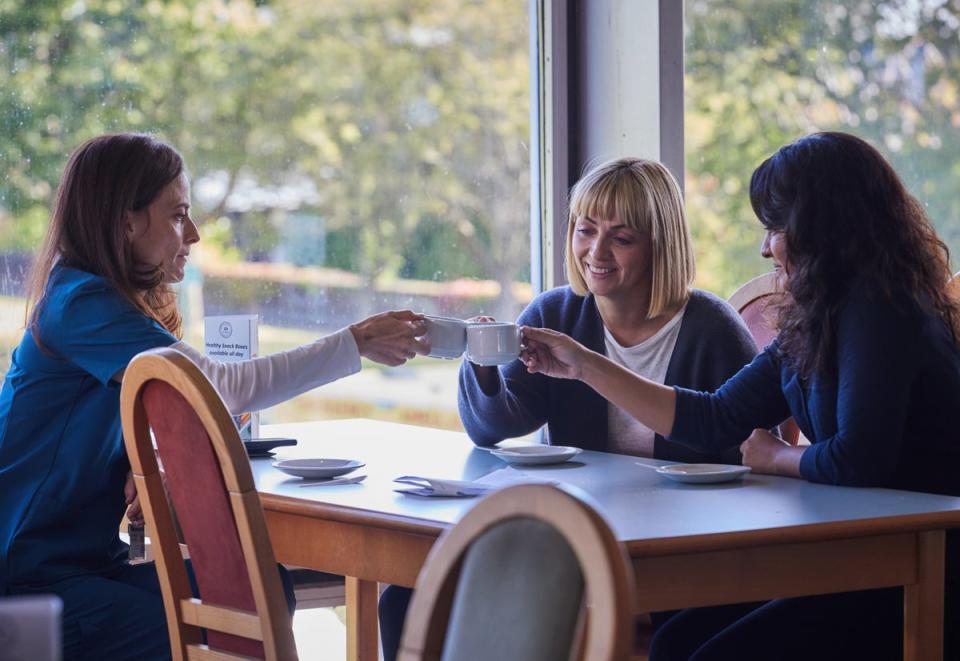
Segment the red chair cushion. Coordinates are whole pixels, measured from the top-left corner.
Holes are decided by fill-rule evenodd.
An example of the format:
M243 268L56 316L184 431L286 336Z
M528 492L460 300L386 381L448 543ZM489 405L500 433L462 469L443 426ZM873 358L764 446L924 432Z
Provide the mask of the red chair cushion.
M160 381L152 381L143 388L142 400L156 439L158 453L164 469L168 491L189 551L201 599L206 603L254 612L256 608L248 571L219 463L209 437L194 409L172 386ZM258 658L265 658L262 642L210 630L207 634L207 642L212 648Z

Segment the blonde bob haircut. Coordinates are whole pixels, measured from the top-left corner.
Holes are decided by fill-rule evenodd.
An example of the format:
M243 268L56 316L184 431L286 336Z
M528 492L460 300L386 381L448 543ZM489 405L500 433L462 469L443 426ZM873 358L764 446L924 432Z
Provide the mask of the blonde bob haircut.
M657 317L671 308L686 303L695 274L695 259L679 186L665 166L658 162L636 158L622 158L601 164L588 172L571 188L565 262L566 272L572 291L583 297L589 292L580 265L573 252L572 244L578 218L585 216L595 220L617 218L632 230L650 234L652 245L652 277L650 301L647 318Z

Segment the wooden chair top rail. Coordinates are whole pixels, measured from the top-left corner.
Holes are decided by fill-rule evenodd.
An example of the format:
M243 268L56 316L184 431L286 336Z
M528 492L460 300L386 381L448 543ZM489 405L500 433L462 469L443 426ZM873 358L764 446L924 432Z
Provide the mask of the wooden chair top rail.
M753 278L742 285L729 297L728 301L739 313L752 302L759 298L779 293L781 292L776 272L767 272Z
M623 545L618 543L605 519L592 507L570 490L546 485L520 485L496 492L477 503L458 524L446 531L431 551L417 582L416 593L409 612L400 653L401 661L440 658L447 626L447 614L442 611L450 608L461 562L468 548L481 535L499 523L522 517L530 517L546 523L562 535L577 557L582 570L589 613L586 619L585 639L581 641L582 657L588 661L604 661L627 658L632 646L633 628L633 575Z

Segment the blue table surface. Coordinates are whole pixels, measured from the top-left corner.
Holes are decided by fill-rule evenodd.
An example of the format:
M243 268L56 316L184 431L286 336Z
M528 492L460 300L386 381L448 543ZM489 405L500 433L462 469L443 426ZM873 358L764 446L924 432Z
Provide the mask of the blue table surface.
M960 527L960 498L895 490L839 487L814 484L801 480L749 473L740 481L718 484L685 484L673 482L638 463L656 466L666 462L598 452L583 452L570 462L545 466L513 466L528 475L555 480L583 491L608 520L620 540L630 541L749 532L825 524L933 514L950 525ZM446 526L459 520L478 499L426 498L395 493L394 477L406 475L472 480L508 465L484 450L476 449L465 434L380 421L355 419L264 426L262 437L287 436L298 439L297 447L279 448L275 457L251 459L256 486L262 494L285 496ZM358 459L367 465L352 474L367 474L365 482L355 485L300 488L303 480L285 475L271 465L278 459L311 457Z

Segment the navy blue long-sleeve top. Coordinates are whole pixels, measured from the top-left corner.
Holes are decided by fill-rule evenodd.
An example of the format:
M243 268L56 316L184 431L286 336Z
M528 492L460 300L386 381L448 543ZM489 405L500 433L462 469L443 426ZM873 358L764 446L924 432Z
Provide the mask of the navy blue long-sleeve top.
M848 486L881 487L960 495L960 425L960 352L942 320L905 295L889 300L878 293L853 290L839 313L836 326L836 377L814 376L804 384L779 355L777 340L713 394L676 387L675 425L669 438L705 450L722 447L730 437L745 437L753 428L768 428L791 414L812 445L802 454L800 474L809 481Z

